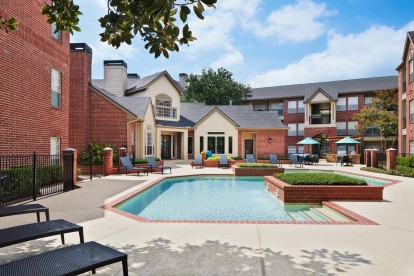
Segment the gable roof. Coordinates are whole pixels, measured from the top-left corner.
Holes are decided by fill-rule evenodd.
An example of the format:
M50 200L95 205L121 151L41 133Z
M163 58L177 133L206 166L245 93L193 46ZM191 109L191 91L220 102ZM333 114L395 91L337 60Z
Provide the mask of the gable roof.
M312 100L313 98L320 93L324 95L327 99L332 100L332 97L323 90L324 89L319 88L310 96L309 97L306 101L307 102L313 101Z
M338 94L354 93L357 92L369 92L379 90L398 88L398 76L387 76L385 77L379 77L359 79L344 80L324 82L277 86L252 89L252 97L248 100L260 100L279 99L303 97L305 101L308 101L315 91L319 88L323 89L333 100L337 100Z
M405 40L403 53L402 58L402 59L401 63L397 66L396 70L398 71L406 64L407 54L408 56L408 51L410 43L414 45L414 31L410 31L412 32L407 32L406 40Z
M138 93L146 90L152 84L163 76L166 76L172 85L176 88L179 95L182 95L183 91L182 87L176 83L178 82L174 80L167 71L162 71L143 78L130 80L127 81L127 88L125 92L126 95L134 93Z
M226 114L219 109L220 108L215 107L209 111L202 119L197 122L194 126L200 125L203 121L209 117L214 113L218 113L223 117L229 121L234 127L240 127L239 125Z

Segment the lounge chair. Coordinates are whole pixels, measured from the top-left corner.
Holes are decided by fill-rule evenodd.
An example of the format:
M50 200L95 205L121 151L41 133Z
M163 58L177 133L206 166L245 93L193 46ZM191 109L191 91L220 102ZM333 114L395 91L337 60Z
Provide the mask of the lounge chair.
M202 159L202 158L201 154L196 154L195 156L195 160L191 162L192 169L194 167L196 167L203 168L204 166Z
M299 159L298 155L291 155L290 158L290 165L300 165L300 167L303 167L304 162L303 160L299 160Z
M246 162L249 163L255 163L255 159L253 154L246 154Z
M0 229L0 248L3 247L19 243L37 239L57 235L61 235L62 244L65 244L64 233L79 232L80 242L83 243L84 241L83 231L83 227L72 223L65 220L59 219L61 220L55 220L35 223L16 226L8 228Z
M40 222L40 212L44 212L46 217L47 222L48 221L50 220L49 215L49 209L46 207L42 205L38 204L28 204L26 205L8 206L4 207L0 207L0 217L1 217L24 214L32 213L36 213L37 215L37 221Z
M131 171L137 171L138 176L140 172L140 171L145 173L146 172L148 176L148 168L144 167L136 167L132 165L131 160L127 157L120 157L120 159L122 163L123 166L120 168L124 168L126 171L126 175L128 175L128 172Z
M127 276L128 274L127 255L114 249L95 242L87 242L50 251L5 264L0 266L0 275L17 275L21 276L32 275L78 275L90 271L94 274L96 269L101 267L121 261L123 269L123 275Z
M225 154L221 154L223 155L220 155L220 159L218 165L219 169L221 167L225 167L230 168L230 164L228 163L227 156Z
M274 164L278 166L282 167L282 163L277 159L277 155L275 154L269 154L270 162L272 164Z
M154 170L161 170L162 173L164 173L164 169L169 169L171 174L171 167L162 165L158 165L154 157L150 156L145 158L150 166L151 173L152 172L154 172Z

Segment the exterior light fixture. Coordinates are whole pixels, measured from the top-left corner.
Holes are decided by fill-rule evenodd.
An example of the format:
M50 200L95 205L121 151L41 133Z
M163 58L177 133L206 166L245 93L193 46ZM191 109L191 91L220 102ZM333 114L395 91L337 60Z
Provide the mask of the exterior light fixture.
M272 138L270 137L269 136L268 141L269 144L272 143Z

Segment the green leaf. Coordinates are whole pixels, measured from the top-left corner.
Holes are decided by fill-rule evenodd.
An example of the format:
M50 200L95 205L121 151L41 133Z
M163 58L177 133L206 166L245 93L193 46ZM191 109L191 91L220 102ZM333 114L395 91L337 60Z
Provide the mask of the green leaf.
M204 19L204 16L202 15L202 11L201 11L196 7L198 6L193 6L193 9L195 13L199 19Z
M187 19L187 15L191 13L190 9L186 6L181 6L180 13L180 19L183 20L181 21L185 23Z

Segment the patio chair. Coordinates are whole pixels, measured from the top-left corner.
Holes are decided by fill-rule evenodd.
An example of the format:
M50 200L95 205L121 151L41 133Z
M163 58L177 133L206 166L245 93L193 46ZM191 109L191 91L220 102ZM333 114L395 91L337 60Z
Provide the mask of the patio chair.
M223 154L221 156L220 154L220 159L218 165L219 169L221 167L225 167L230 168L230 164L229 164L227 159L227 155Z
M89 242L53 250L26 258L4 264L0 266L0 275L17 275L21 276L32 275L78 275L90 271L94 274L96 269L113 263L122 262L123 275L127 276L128 274L127 254L123 253L104 245L94 242Z
M270 162L272 164L274 164L278 166L282 167L282 163L277 159L277 155L275 154L269 154Z
M303 160L299 160L299 157L296 155L291 155L290 158L290 165L300 165L300 167L303 167L304 162Z
M345 165L346 166L351 166L352 164L352 159L347 155L346 155L342 157L341 162L341 166Z
M319 162L319 156L315 154L310 156L310 161L311 159L312 164L318 164Z
M246 162L249 163L255 163L255 159L253 154L246 154Z
M197 167L202 168L204 167L204 163L203 163L201 154L196 154L195 156L195 160L191 162L191 164L192 168Z
M40 212L44 212L46 217L47 222L48 221L50 220L49 215L49 208L39 204L28 204L26 205L10 206L0 207L0 217L16 215L32 213L36 213L37 215L37 222L40 222Z
M150 166L151 173L152 172L154 172L154 170L161 170L162 173L164 173L164 169L169 169L170 171L170 173L172 173L171 169L172 169L171 167L162 165L158 165L154 157L150 156L149 156L145 158Z
M123 166L120 168L124 168L126 171L126 175L128 175L128 172L131 171L137 171L138 176L140 172L141 171L145 173L146 172L148 176L148 168L144 167L136 167L132 164L130 159L127 157L120 157L120 159L122 163Z

